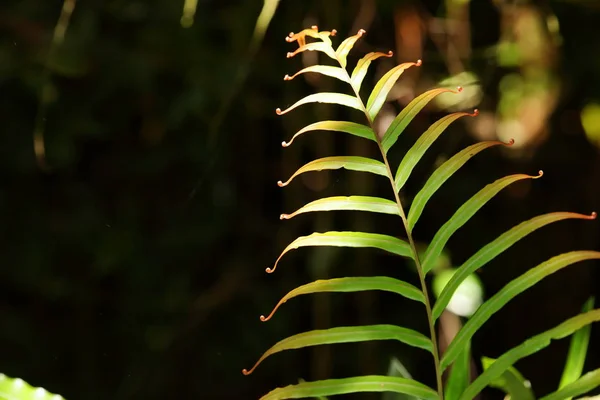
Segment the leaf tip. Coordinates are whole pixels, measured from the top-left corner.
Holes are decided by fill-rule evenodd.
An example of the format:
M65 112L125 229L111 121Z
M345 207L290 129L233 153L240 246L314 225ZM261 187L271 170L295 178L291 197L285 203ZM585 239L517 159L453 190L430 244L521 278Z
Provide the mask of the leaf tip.
M283 113L281 109L279 108L278 108L275 110L277 115L282 115Z
M418 59L415 64L418 68L419 67L422 65L422 60L420 59Z
M249 372L248 370L244 368L243 370L242 368L242 374L246 376L250 375L253 371L253 370L252 368Z
M366 32L367 31L361 28L357 33L357 34L359 37L363 36Z
M512 138L506 143L505 144L505 145L510 146L514 145L515 141L514 138Z
M597 218L597 214L594 210L594 213L593 211L589 217L590 220L595 220Z
M470 116L475 117L479 115L479 111L478 109L474 109L472 114L470 114Z
M291 140L289 143L288 143L284 141L282 141L281 146L284 147L284 148L289 146L292 142Z
M457 86L457 87L456 89L458 93L460 93L465 89L461 86Z
M284 220L284 219L286 220L291 218L291 215L287 214L280 214L280 220Z
M280 179L278 182L277 180L277 184L279 187L283 187L286 186L287 183L283 183Z
M283 80L288 81L288 80L292 80L293 78L291 77L287 74L286 74L283 79Z
M266 273L270 274L274 272L276 268L277 267L270 268L272 267L268 267L266 268L265 269Z
M544 174L543 170L539 170L538 173L538 175L533 177L533 179L537 179L542 177Z
M332 29L330 33L330 36L335 36L337 34L337 30L336 29Z
M271 316L270 314L268 317L263 316L265 315L260 315L260 317L259 318L261 322L265 322L269 320Z

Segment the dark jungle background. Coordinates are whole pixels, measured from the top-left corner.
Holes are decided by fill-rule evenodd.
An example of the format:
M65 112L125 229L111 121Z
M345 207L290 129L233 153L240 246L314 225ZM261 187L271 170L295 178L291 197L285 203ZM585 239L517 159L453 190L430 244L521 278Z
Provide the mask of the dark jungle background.
M404 194L409 200L439 162L477 140L517 140L512 149L492 149L473 159L432 198L414 235L425 244L454 211L481 187L506 174L545 172L544 178L510 187L487 205L448 243L453 266L458 265L490 240L522 220L550 211L600 212L600 2L595 0L443 0L268 1L266 7L277 7L272 18L262 1L201 0L184 15L184 0L3 0L0 4L0 260L0 371L72 399L256 399L275 387L307 379L386 373L391 357L396 357L417 377L431 383L432 362L426 354L391 342L331 346L287 352L269 359L249 378L242 375L268 347L286 336L306 330L352 324L395 323L426 331L424 311L410 302L382 294L308 296L290 301L266 324L258 320L290 289L316 279L335 276L388 274L415 282L411 268L395 258L370 250L300 250L290 253L273 276L263 272L293 238L316 231L354 229L402 235L397 220L355 213L326 213L279 221L279 213L293 211L306 202L332 194L389 194L386 181L347 171L309 174L281 190L276 184L310 159L331 155L359 154L377 157L376 148L338 133L322 132L307 135L286 149L280 148L298 129L319 119L357 117L335 106L305 106L281 118L273 112L314 91L343 90L337 83L310 75L285 83L282 77L318 60L313 53L287 60L285 54L296 47L284 41L285 35L311 25L338 30L338 41L364 27L368 33L353 50L350 65L367 51L394 50L394 57L374 63L363 87L371 87L380 75L397 63L423 58L425 64L406 73L399 81L384 112L388 118L418 94L437 85L465 86L463 94L429 106L409 127L392 153L394 164L431 122L453 110L481 109L479 117L457 121L419 164ZM599 264L578 264L549 278L505 307L476 336L473 353L493 357L578 312L589 295L599 295ZM599 222L574 221L556 223L537 232L482 269L479 275L488 297L513 278L560 251L600 248ZM541 353L516 364L539 396L556 388L569 341L562 339ZM586 370L600 367L600 326L594 326ZM483 398L503 396L489 389Z

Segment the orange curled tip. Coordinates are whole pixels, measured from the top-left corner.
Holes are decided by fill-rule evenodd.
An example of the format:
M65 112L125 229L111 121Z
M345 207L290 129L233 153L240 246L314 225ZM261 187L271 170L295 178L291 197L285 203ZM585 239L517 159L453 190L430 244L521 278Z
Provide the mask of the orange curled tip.
M316 25L312 25L311 28L312 29L316 31L318 31L318 26Z
M275 267L273 268L268 267L265 269L266 273L272 274L270 273L273 273L275 271Z
M293 36L294 36L294 32L290 32L285 38L286 41L288 42L292 42L294 41Z
M457 87L456 89L458 93L460 93L464 90L462 86L457 86Z
M393 51L389 50L391 51L388 51L387 55L384 56L388 57L392 57L394 55Z
M282 141L281 146L284 147L284 148L289 146L292 142L290 141L289 143L284 141Z
M422 65L422 60L420 59L418 59L415 64L417 65L415 66L419 66L418 67Z
M505 145L510 146L514 145L515 141L514 138L512 138L506 143L505 144Z
M596 219L597 215L597 214L594 210L594 213L593 211L589 217L589 219L594 220Z
M242 372L242 374L246 376L251 374L253 372L254 368L252 368L252 369L248 371L247 369L243 369Z
M282 110L279 108L276 109L276 114L278 115L282 115Z
M361 28L357 33L358 36L361 36L365 34L366 32L367 31Z
M337 31L336 29L332 29L330 33L330 36L336 36L337 32Z
M469 114L474 117L475 117L479 115L479 111L478 109L474 109L472 114Z
M291 218L292 217L288 214L281 214L280 216L280 220L285 220L283 219L287 220Z
M292 52L288 52L286 55L286 58L291 58L296 54Z
M544 173L543 170L539 170L538 173L538 175L533 177L535 179L537 179L543 176Z
M288 81L288 80L292 80L292 76L291 78L288 74L286 74L283 79L283 80Z
M277 180L277 184L279 187L283 187L286 186L286 183L283 183L280 179L278 182Z

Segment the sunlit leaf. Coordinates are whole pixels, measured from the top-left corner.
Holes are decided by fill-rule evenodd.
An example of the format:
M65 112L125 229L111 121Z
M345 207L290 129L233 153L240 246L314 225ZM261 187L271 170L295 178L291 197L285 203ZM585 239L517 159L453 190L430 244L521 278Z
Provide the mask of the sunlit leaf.
M515 367L509 367L499 376L490 382L489 386L500 390L509 395L511 399L526 400L535 400L535 396L531 388L530 382L524 378L520 372ZM484 371L488 369L496 360L488 357L482 357L482 366Z
M416 381L409 379L397 377L377 376L362 376L342 379L333 379L311 382L307 382L275 389L260 399L263 400L270 400L307 398L321 396L329 396L352 393L367 392L394 392L412 395L424 400L438 400L437 393L432 389Z
M386 131L382 140L382 147L386 153L396 142L400 135L419 112L433 99L440 94L451 92L455 93L457 92L450 89L439 88L430 90L420 95L411 101L396 117Z
M375 134L371 128L365 125L344 121L320 121L315 123L311 124L300 130L295 134L289 142L283 142L281 146L286 147L292 144L295 138L306 132L319 130L334 131L338 131L351 134L360 137L375 141Z
M570 383L557 391L542 398L539 400L561 400L570 399L575 396L585 394L594 389L600 386L600 368L585 374L575 381Z
M470 343L467 344L457 359L452 366L445 388L445 394L444 396L445 400L458 400L461 395L470 383L470 362L471 358Z
M471 400L482 390L492 382L499 377L510 367L519 360L535 353L548 346L552 340L561 339L570 335L584 326L600 320L600 310L596 310L576 316L545 332L528 339L520 345L510 350L501 356L474 381L465 391L459 400ZM572 395L568 394L560 399L565 398Z
M281 214L280 219L290 219L297 215L308 212L323 211L346 210L366 211L379 213L399 215L398 205L394 202L386 199L376 197L360 196L338 196L320 199L307 204L291 214Z
M367 31L360 29L357 34L349 37L342 42L338 47L335 52L335 53L340 64L344 69L347 64L347 56L353 47L357 40L361 38Z
M510 229L482 248L459 267L442 291L433 308L433 319L437 320L448 304L453 294L466 277L470 276L477 270L496 257L515 243L534 231L551 223L569 219L594 219L597 214L586 215L568 212L556 212L538 216L517 225Z
M0 372L0 399L13 400L65 400L62 396L50 393L42 388L35 388L19 378L10 378Z
M562 389L569 384L575 382L582 374L587 353L591 331L591 327L589 324L573 334L571 341L567 358L558 389ZM592 296L584 305L581 312L587 312L592 310L594 306L594 299Z
M459 354L463 347L468 343L479 328L495 313L511 300L521 293L533 286L546 277L572 264L587 260L600 259L600 252L590 251L571 251L573 252L564 253L554 257L529 270L503 287L501 290L481 305L474 315L465 323L449 346L441 361L441 366L442 370L449 366Z
M267 272L271 273L275 270L280 259L288 252L301 247L316 246L327 246L348 247L361 248L368 247L377 248L398 255L405 257L413 257L410 246L407 242L396 237L380 234L360 232L340 232L333 231L322 233L314 233L310 235L300 237L296 239L286 247L278 258L273 268L267 268Z
M313 43L308 43L299 47L299 48L292 52L287 52L287 58L293 57L299 53L306 51L316 51L321 52L325 54L331 58L335 60L336 58L335 53L330 44L323 42L311 42Z
M445 162L436 169L412 201L407 219L408 221L409 230L412 231L422 213L425 206L434 193L459 169L469 160L475 155L488 148L499 145L512 145L512 142L506 143L499 141L485 141L470 146L464 149Z
M378 340L396 340L406 344L432 352L433 348L431 340L424 335L416 331L398 326L392 325L370 325L364 326L337 327L328 329L310 331L295 335L282 340L267 350L249 371L243 370L244 375L252 373L262 361L271 355L282 351L326 344L351 343Z
M389 71L378 81L369 98L366 106L368 115L371 120L374 120L383 105L386 101L389 93L402 73L407 69L413 66L421 66L421 60L415 63L403 63L393 68Z
M396 190L401 190L418 162L427 150L447 128L451 123L460 118L466 116L474 116L478 114L477 109L474 114L461 112L448 115L440 119L430 126L425 133L424 132L404 156L396 172L395 179Z
M306 164L299 169L285 182L278 181L278 185L281 187L288 185L295 177L303 173L312 171L333 170L343 168L348 170L372 173L378 175L387 176L387 171L385 166L382 162L368 158L355 156L336 156L317 159Z
M295 104L284 110L277 108L275 112L279 115L285 114L301 105L317 102L318 103L323 103L336 104L362 110L362 105L356 97L344 94L329 92L323 92L309 95L298 101Z
M336 78L344 82L350 82L347 72L343 69L339 67L322 65L314 65L305 68L299 71L295 74L291 76L285 74L284 80L290 80L294 79L298 75L311 72L314 73L320 73L320 74Z
M422 265L423 271L426 273L430 271L436 259L443 250L452 234L465 224L473 215L501 190L507 186L517 181L525 179L533 179L541 177L543 173L541 170L539 176L533 176L521 174L510 175L497 180L482 189L462 205L454 214L437 232L428 247L423 260Z
M389 51L388 53L376 52L372 52L367 54L362 58L358 62L352 73L351 78L351 84L357 92L360 91L361 86L364 78L372 61L378 58L383 57L388 57L388 58L393 56L393 52Z
M377 276L373 277L353 277L337 278L325 280L318 280L298 287L286 294L277 304L268 316L260 316L261 321L268 321L282 304L295 297L307 294L331 292L356 292L372 290L377 290L390 292L398 294L409 299L424 303L425 299L421 291L412 285L403 281L383 276Z

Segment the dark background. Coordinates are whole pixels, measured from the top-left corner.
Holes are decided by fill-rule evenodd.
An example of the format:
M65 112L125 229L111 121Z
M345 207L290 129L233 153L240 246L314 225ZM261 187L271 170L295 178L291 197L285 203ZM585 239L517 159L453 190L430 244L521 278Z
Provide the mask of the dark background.
M361 117L335 106L305 106L281 118L273 111L315 91L344 90L338 83L312 76L284 83L282 77L314 62L315 53L286 60L285 53L297 47L283 41L286 34L317 23L323 30L338 29L337 43L360 28L369 31L350 56L350 65L367 51L394 49L394 58L375 62L363 86L370 89L378 76L397 63L423 58L424 65L400 78L388 114L449 76L466 72L451 84L466 86L459 109L480 108L480 117L456 122L428 152L409 181L404 196L411 199L433 169L433 165L477 140L514 137L518 145L506 151L495 148L475 157L432 198L414 234L424 244L456 209L482 186L509 173L546 173L542 179L514 185L495 198L452 238L448 249L456 266L500 233L527 218L550 211L600 212L600 142L598 122L582 127L581 112L600 102L600 3L596 1L402 1L282 0L263 38L253 34L262 1L199 0L192 28L181 27L183 1L77 0L61 41L54 34L63 1L3 0L0 5L0 219L2 226L0 285L0 371L73 399L253 399L280 385L321 378L386 373L391 356L399 358L417 378L431 383L432 364L427 354L392 342L328 346L287 352L270 358L250 377L241 376L267 348L284 337L310 329L352 324L397 323L427 332L423 311L411 302L380 293L322 295L291 300L267 324L259 321L288 290L315 279L335 276L389 274L416 283L416 275L396 258L370 250L305 249L288 254L272 276L263 271L295 237L317 231L349 229L403 235L396 219L355 213L321 213L279 222L279 213L292 211L309 201L330 195L373 194L389 197L387 180L346 171L311 173L282 190L275 184L311 159L331 155L357 154L378 156L373 144L332 132L311 133L284 150L279 144L316 119ZM597 264L583 262L548 278L497 313L475 337L474 355L497 357L509 348L577 313L584 301L599 290ZM562 251L600 248L599 222L565 221L532 233L480 272L488 297L527 269ZM563 340L517 365L539 395L555 390L569 342ZM412 123L390 155L394 165L429 124L449 111L432 104ZM600 327L595 326L586 371L600 367Z

